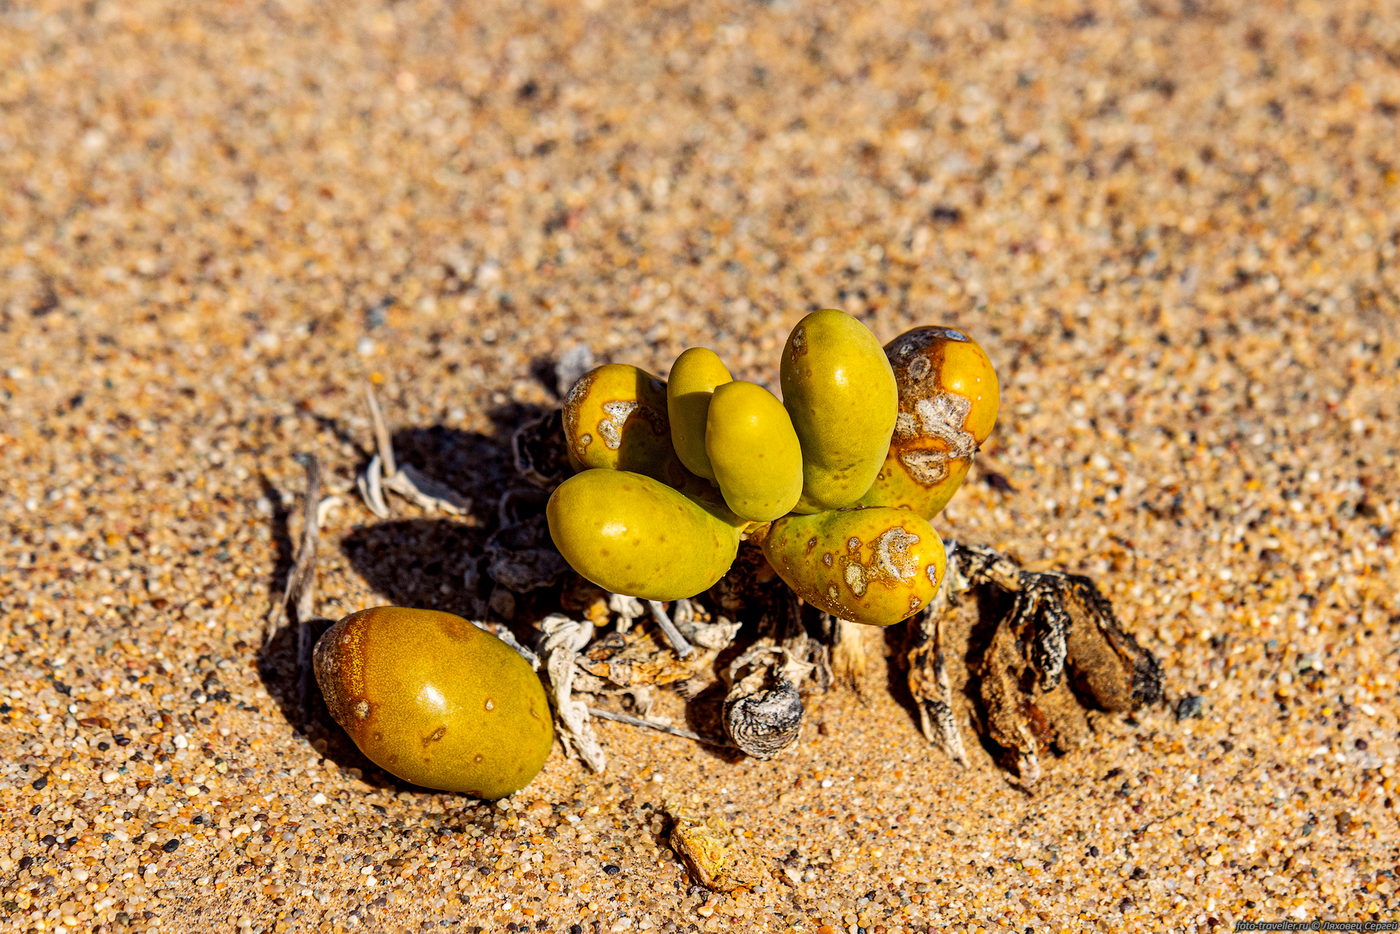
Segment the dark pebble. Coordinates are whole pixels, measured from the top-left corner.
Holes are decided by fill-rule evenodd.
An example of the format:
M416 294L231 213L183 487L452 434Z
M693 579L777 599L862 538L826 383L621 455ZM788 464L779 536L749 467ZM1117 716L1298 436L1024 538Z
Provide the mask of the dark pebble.
M1200 695L1185 695L1178 700L1174 711L1176 720L1180 721L1190 718L1201 718L1203 709L1203 701Z
M47 786L48 782L47 776L43 776L31 783L31 787L35 790L41 790Z
M180 844L178 839L171 839L165 843L162 848L166 853L173 852L178 848Z
M612 864L606 864L603 868L604 872L609 875L615 875L621 872L621 870L619 866Z

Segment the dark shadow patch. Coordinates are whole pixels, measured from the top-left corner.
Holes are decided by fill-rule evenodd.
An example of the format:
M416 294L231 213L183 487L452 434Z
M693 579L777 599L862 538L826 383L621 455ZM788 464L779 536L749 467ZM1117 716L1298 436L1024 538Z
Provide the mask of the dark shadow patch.
M431 518L414 518L386 521L354 530L341 541L340 547L355 569L388 605L445 611L469 618L479 615L485 596L467 587L466 573L475 568L486 538L482 529L456 520Z
M976 612L968 634L963 656L966 679L962 692L973 712L973 726L975 735L988 756L1009 774L1016 775L1015 755L990 737L988 727L990 716L981 689L983 666L998 626L1010 613L1016 599L1014 594L1007 593L992 586L980 586L969 596L975 600Z
M415 788L388 774L369 760L332 718L311 673L298 671L296 660L297 631L293 623L281 627L259 651L257 665L259 675L284 718L317 752L333 762L342 770L357 769L366 782L378 788ZM309 621L313 643L333 622L327 618Z
M477 620L490 619L509 623L525 645L534 645L534 635L530 625L541 606L558 607L557 588L544 588L491 602L495 588L485 560L488 540L506 524L517 522L520 502L537 503L539 513L547 493L518 472L511 440L518 429L551 413L554 407L509 402L492 410L490 432L471 432L442 425L401 428L391 434L396 458L449 485L471 501L470 514L451 518L421 517L389 520L357 528L340 542L340 548L366 582L393 605L441 610ZM392 501L391 508L399 509L402 501Z
M723 721L723 709L727 688L723 681L717 681L689 699L685 705L685 727L702 736L728 740ZM715 745L710 743L694 742L691 747L725 763L735 764L748 760L748 756L736 747ZM731 646L719 655L724 667L717 660L715 671L722 671L745 647Z
M916 733L921 733L921 723L918 705L909 687L907 655L911 636L909 629L914 623L910 622L887 627L884 632L885 655L887 680L886 685L888 692L909 718Z

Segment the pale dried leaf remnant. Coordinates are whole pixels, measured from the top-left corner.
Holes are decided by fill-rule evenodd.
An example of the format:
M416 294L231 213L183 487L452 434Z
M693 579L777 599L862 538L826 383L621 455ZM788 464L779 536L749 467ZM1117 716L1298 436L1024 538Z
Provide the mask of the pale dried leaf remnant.
M550 680L559 734L567 752L575 754L595 773L606 769L606 757L589 723L589 712L586 705L572 696L577 659L593 638L595 628L591 622L571 619L560 614L550 614L540 624L543 635L540 653Z

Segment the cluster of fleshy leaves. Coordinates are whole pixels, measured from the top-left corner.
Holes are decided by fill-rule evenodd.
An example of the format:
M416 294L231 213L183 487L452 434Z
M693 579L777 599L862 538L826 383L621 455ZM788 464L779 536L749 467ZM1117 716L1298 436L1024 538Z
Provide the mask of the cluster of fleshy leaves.
M932 601L947 567L943 543L930 523L961 485L976 452L994 425L1000 396L995 373L984 351L959 330L919 326L882 347L864 323L839 310L827 309L806 315L789 334L780 363L781 400L757 383L734 379L714 351L694 347L677 358L667 382L629 364L607 364L589 371L572 386L562 410L567 453L576 472L554 491L546 509L551 536L560 552L578 574L608 591L660 602L690 597L709 589L728 572L744 539L758 542L773 569L801 599L843 620L885 626L908 618Z

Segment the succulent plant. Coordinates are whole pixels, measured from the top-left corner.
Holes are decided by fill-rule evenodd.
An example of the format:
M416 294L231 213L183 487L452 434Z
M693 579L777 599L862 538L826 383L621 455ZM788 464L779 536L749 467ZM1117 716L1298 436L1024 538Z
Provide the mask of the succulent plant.
M648 476L621 470L589 469L566 480L551 495L546 511L551 535L561 554L580 575L611 592L652 600L671 600L692 596L711 587L728 570L736 555L743 522Z
M797 503L803 489L803 459L800 444L786 409L772 393L755 383L740 380L726 383L715 389L708 411L705 444L716 482L727 506L743 519L759 522L770 521L787 514Z
M541 770L554 742L551 712L542 684L530 665L505 642L458 616L434 610L382 607L352 613L332 626L316 643L312 667L330 713L369 759L400 779L429 788L466 793L484 799L497 799L523 788Z
M905 507L931 519L941 511L964 481L976 452L992 431L999 407L999 386L993 366L982 348L959 330L941 327L918 327L892 340L885 349L895 374L898 391L898 413L888 454L862 504Z
M732 380L732 376L717 354L706 348L695 347L684 351L673 365L666 388L667 408L673 445L679 458L686 468L699 477L714 480L714 473L706 447L708 415L715 388Z
M667 415L666 383L651 374L632 365L606 364L589 371L575 383L565 400L562 411L567 453L574 469L605 468L639 472L662 479L667 475L670 461L676 460Z
M804 600L839 618L876 625L891 625L910 616L933 600L947 566L942 540L925 519L905 508L873 507L789 516L772 523L762 543L764 554L778 575Z
M867 493L887 455L896 417L898 390L890 363L875 337L860 321L836 309L823 309L807 315L793 328L782 354L780 373L784 400L802 447L804 479L802 497L794 511L808 513L851 506Z
M942 543L929 521L950 498L996 418L996 378L982 350L956 330L919 328L882 347L867 327L846 313L827 308L805 316L791 332L781 358L782 401L752 381L735 380L718 356L706 348L689 349L676 360L669 385L633 367L606 365L586 374L567 396L563 420L568 451L579 473L556 488L546 511L553 540L567 561L581 576L610 591L653 601L691 597L711 587L729 570L743 536L761 537L764 554L775 572L804 600L845 620L884 626L906 619L931 601L947 565Z
M966 765L943 618L970 592L998 618L969 634L970 676L981 698L986 736L1027 785L1036 780L1043 751L1069 749L1085 731L1084 706L1127 712L1162 697L1162 667L1122 626L1094 582L1070 573L1024 571L1006 555L965 543L946 546L930 523L956 492L996 421L1000 390L988 356L960 330L917 327L881 348L864 324L830 308L803 317L788 339L781 361L782 401L760 384L735 379L715 352L695 347L677 358L669 383L635 367L609 363L580 376L559 410L516 433L514 449L520 474L555 486L541 515L527 510L490 542L540 542L547 525L554 566L488 561L487 573L510 592L529 592L558 579L566 564L594 586L567 582L558 594L562 610L539 621L538 656L447 613L385 607L353 614L335 625L314 648L314 671L332 714L370 759L407 781L492 799L527 784L548 755L553 732L535 664L547 671L560 740L596 771L606 763L587 718L608 717L708 742L718 741L667 724L581 704L571 694L622 691L644 699L653 685L683 682L713 663L747 622L726 615L748 606L757 625L753 643L718 674L727 685L722 718L730 744L750 755L766 759L793 745L802 729L804 679L826 685L856 673L870 629L909 620L902 649L909 687L925 736ZM315 529L319 486L309 460L306 529ZM283 604L310 607L295 568ZM629 624L648 611L670 649ZM586 652L601 618L614 614L618 628ZM307 533L296 562L314 561L315 534ZM304 617L298 636L298 659L310 655ZM802 616L799 600L825 613ZM509 492L500 503L534 502ZM562 429L564 451L548 444ZM673 620L661 602L676 601Z

